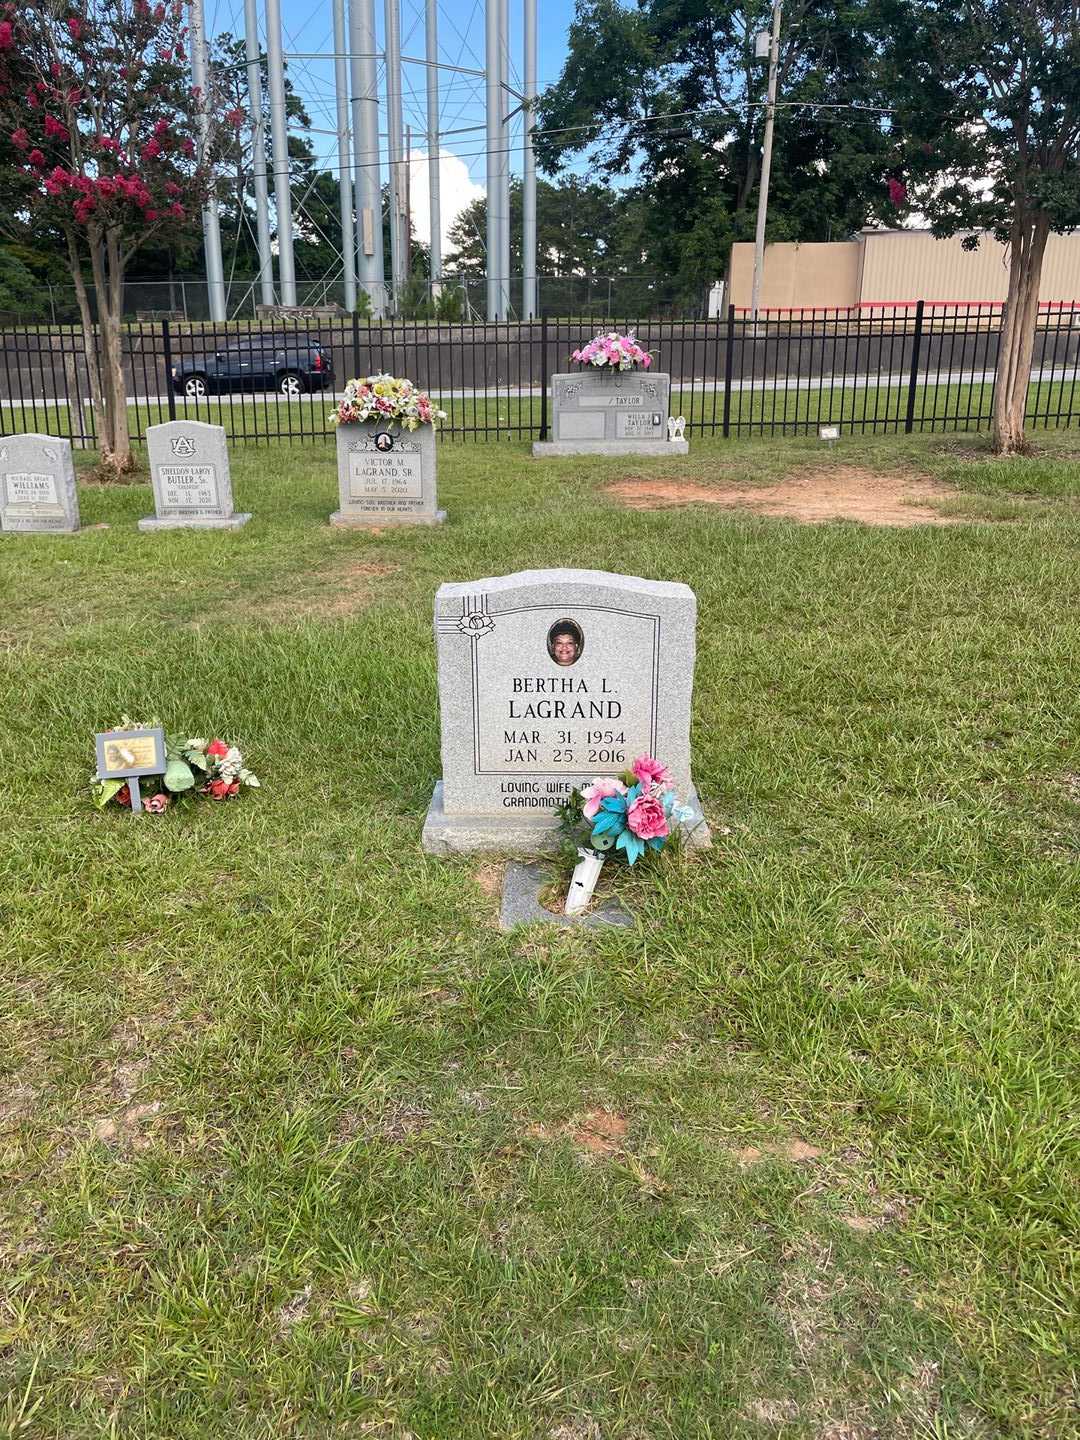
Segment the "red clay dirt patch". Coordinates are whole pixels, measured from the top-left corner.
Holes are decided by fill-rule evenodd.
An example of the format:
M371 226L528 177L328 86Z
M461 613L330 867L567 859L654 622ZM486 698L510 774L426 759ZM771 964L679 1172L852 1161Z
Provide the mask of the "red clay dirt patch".
M856 467L842 466L794 475L776 484L759 487L708 485L688 481L628 477L606 487L608 493L628 508L649 509L696 504L706 504L809 523L848 519L868 524L905 527L920 524L949 524L957 522L933 509L927 502L951 497L955 492L928 477L880 474Z
M628 1128L628 1120L623 1116L609 1110L598 1108L587 1112L579 1119L559 1128L554 1128L541 1124L533 1124L524 1132L532 1139L551 1140L566 1135L575 1146L593 1155L608 1156L619 1153Z

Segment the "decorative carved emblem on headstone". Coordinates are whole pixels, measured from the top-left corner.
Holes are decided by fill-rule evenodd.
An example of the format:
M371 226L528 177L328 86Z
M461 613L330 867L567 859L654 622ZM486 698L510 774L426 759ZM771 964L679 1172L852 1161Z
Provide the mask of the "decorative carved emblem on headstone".
M172 439L171 444L171 450L174 455L182 457L189 457L195 454L196 450L196 446L194 440L188 436L181 435Z
M686 422L685 417L681 415L677 417L670 417L668 420L668 434L670 440L676 440L684 438Z
M375 448L381 452L388 452L392 450L394 446L394 436L390 433L385 431L381 431L376 433L374 440Z
M55 448L46 446L43 450L43 454L47 460L54 462L58 459L58 452Z

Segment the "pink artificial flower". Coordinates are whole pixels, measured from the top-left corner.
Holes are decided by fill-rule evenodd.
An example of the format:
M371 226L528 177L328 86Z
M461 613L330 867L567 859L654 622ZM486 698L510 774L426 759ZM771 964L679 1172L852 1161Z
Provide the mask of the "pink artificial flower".
M126 782L116 793L115 798L116 802L123 806L131 806L131 794L129 785Z
M671 785L674 779L667 767L655 759L646 755L638 758L633 762L632 771L644 788L648 788L654 784L662 787Z
M169 803L169 797L164 794L160 793L148 798L144 803L144 808L148 813L155 814L163 813L168 807Z
M224 758L228 753L228 747L224 742L219 739L213 739L206 749L206 754L213 758Z
M585 819L593 819L599 811L603 800L618 795L625 795L628 789L623 782L613 777L598 777L590 785L583 787L581 793L585 801L583 812Z
M13 48L13 27L10 21L0 22L0 50L6 50Z
M665 814L661 797L652 791L641 794L628 808L627 817L628 828L641 840L666 837L669 833L668 820Z

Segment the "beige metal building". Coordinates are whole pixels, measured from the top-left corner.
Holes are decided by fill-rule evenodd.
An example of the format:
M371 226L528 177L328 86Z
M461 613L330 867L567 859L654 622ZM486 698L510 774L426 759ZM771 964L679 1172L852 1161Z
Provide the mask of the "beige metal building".
M986 234L975 252L963 250L961 235L939 240L927 230L884 230L867 228L849 241L825 243L779 243L766 246L761 305L767 309L865 307L924 301L942 303L1002 302L1006 298L1008 277L1007 249ZM1039 293L1041 302L1080 302L1080 230L1049 237ZM733 245L729 296L736 309L750 308L754 247L750 242Z

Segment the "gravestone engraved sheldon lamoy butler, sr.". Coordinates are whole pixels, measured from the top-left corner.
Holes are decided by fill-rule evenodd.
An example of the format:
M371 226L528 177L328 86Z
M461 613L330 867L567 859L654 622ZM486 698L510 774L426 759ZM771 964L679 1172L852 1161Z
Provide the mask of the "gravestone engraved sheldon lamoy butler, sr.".
M640 755L651 754L671 768L680 798L694 813L683 829L690 843L707 845L709 837L691 777L690 718L695 649L696 599L689 586L585 570L534 571L440 586L435 602L443 777L435 789L424 827L423 848L429 853L487 850L533 852L559 845L557 807L577 788L600 775L621 773Z
M436 483L436 437L433 425L424 423L411 432L392 422L371 421L338 425L335 433L339 489L339 509L331 517L331 524L349 526L436 525L446 521L446 511L438 509Z
M669 434L670 375L644 370L620 372L588 367L578 373L553 375L551 440L533 442L533 453L535 457L587 454L670 456L688 454L688 441Z
M178 420L147 428L146 435L156 514L139 520L139 529L145 531L182 528L239 528L251 518L250 513L234 513L225 428L196 421Z
M79 508L70 440L31 433L0 437L0 532L74 533L79 530Z

